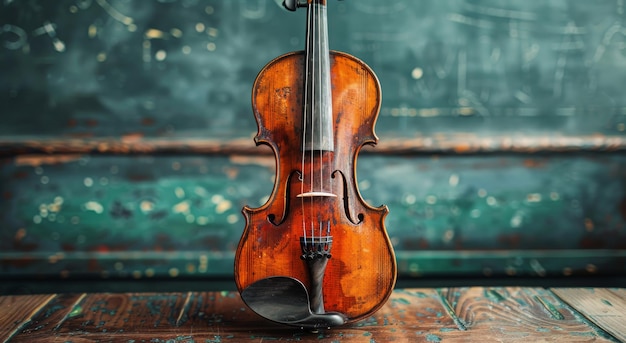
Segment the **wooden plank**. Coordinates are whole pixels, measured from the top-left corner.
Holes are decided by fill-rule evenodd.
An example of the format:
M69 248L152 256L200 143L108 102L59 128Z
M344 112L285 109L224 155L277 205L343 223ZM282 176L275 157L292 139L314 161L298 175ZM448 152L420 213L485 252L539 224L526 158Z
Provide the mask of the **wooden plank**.
M548 153L574 153L579 154L583 152L626 152L626 137L615 135L563 135L559 133L539 136L518 135L493 135L457 134L444 134L430 135L423 137L383 137L376 148L367 148L362 151L367 154L400 155L461 155L507 153L525 154ZM110 138L47 138L27 139L16 137L0 138L0 156L33 155L79 155L83 154L106 155L237 155L271 155L271 149L257 147L250 138L234 138L218 140L196 138L174 139L166 139L122 136L116 139Z
M8 296L0 297L0 342L6 342L17 332L23 327L31 322L32 317L49 304L51 300L55 298L55 295L33 295L31 296Z
M614 293L623 299L626 299L626 288L609 288L609 292L610 291Z
M574 288L555 288L551 290L565 302L571 306L588 319L620 340L626 343L626 290L622 289L575 288Z
M611 342L610 338L605 333L596 331L593 327L579 320L569 308L565 306L547 290L540 288L519 288L515 287L499 288L475 288L446 289L441 291L442 297L448 301L459 318L467 328L467 332L452 331L436 334L444 341L449 338L456 339L469 338L469 341L493 342L497 341L512 342L560 341L573 342Z
M60 294L50 301L37 315L33 316L29 325L23 327L19 334L24 335L29 335L35 333L40 333L43 335L53 335L54 331L61 327L64 322L70 318L81 316L81 305L83 300L86 296L86 294Z
M142 341L164 342L168 341L183 342L230 342L278 340L308 342L312 341L335 342L401 342L411 338L424 341L435 337L430 332L457 331L457 326L446 312L436 291L431 289L418 290L396 290L383 308L371 317L348 326L318 333L312 333L298 329L272 323L258 316L246 308L236 292L203 292L151 294L88 294L59 327L53 330L35 330L29 327L22 331L10 342L48 342L53 335L58 341L69 340L73 342L100 341Z

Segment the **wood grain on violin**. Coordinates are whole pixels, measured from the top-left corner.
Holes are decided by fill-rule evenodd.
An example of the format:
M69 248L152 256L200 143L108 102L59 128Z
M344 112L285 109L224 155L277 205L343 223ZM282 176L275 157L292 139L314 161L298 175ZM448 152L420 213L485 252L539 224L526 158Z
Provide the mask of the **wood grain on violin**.
M276 176L274 188L267 202L259 208L243 208L246 224L235 258L235 280L244 300L252 309L268 319L300 326L331 326L341 317L351 322L369 315L382 306L391 293L396 280L396 267L394 253L384 225L388 210L386 206L372 207L363 200L359 192L356 176L357 157L362 146L377 143L374 127L381 102L380 85L373 71L361 61L347 54L329 51L325 1L309 1L307 5L307 45L305 51L286 54L270 62L259 74L253 87L252 104L258 127L256 143L271 146L276 158ZM306 312L296 315L286 309L304 297L308 299ZM297 288L300 281L305 288L302 297Z

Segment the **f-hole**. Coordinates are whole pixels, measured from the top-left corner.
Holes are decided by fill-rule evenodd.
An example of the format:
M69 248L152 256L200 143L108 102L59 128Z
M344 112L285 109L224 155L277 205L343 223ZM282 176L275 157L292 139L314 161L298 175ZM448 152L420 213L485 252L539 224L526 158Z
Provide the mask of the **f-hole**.
M286 183L285 192L282 196L285 200L285 203L282 215L279 222L275 222L277 217L276 214L268 214L267 219L269 222L275 226L279 226L284 223L289 212L290 206L290 201L289 196L291 193L291 181L295 174L300 181L302 177L302 172L295 170L288 176Z
M332 178L336 178L336 174L341 175L342 184L343 188L343 206L345 214L347 218L352 224L357 225L363 222L365 216L361 213L356 214L356 219L351 215L350 208L349 199L352 198L349 194L349 189L345 175L339 170L335 170L331 175Z

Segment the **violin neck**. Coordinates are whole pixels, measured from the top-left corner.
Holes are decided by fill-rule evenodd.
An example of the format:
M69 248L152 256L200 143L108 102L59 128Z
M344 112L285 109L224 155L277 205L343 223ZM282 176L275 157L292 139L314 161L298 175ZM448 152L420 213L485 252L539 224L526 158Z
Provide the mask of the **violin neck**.
M305 94L303 125L303 142L302 147L303 151L334 151L332 102L330 72L330 62L328 36L326 0L314 0L309 2L307 9L306 57Z

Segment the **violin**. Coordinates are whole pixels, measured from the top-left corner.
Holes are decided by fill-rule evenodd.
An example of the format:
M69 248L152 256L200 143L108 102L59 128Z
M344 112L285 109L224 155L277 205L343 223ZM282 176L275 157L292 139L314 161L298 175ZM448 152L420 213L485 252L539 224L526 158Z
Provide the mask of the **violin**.
M378 140L374 130L381 102L381 88L376 75L364 62L348 54L329 50L326 0L285 0L283 5L292 12L301 7L307 7L306 47L304 51L287 53L269 62L258 74L252 89L252 107L258 127L255 143L271 146L276 162L276 175L272 192L266 203L258 208L244 207L242 211L246 222L235 256L235 282L245 304L262 317L279 323L311 329L326 328L347 324L369 316L381 307L389 297L395 285L397 268L394 252L384 224L388 211L387 206L373 207L365 202L359 192L356 176L357 155L364 145L375 145Z

